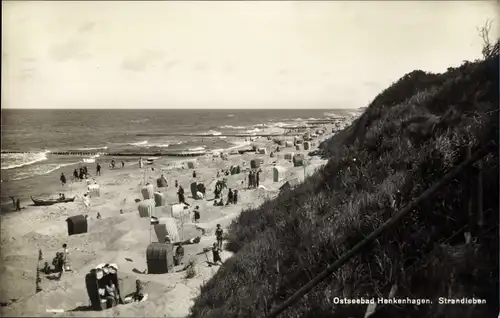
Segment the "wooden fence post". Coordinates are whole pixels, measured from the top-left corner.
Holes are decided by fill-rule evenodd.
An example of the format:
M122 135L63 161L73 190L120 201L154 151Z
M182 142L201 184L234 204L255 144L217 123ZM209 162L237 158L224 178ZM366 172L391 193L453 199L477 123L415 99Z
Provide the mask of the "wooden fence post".
M467 190L466 200L467 200L466 206L468 221L468 227L465 233L464 232L465 237L471 237L474 232L474 228L475 224L473 212L473 188L474 183L473 180L475 176L472 172L475 167L471 166L466 170L465 177L467 179L466 184L468 185ZM470 144L466 146L466 160L470 159L472 155L472 148Z
M478 163L477 182L476 186L477 188L477 224L480 232L482 229L484 224L483 215L483 166L482 161L481 159Z

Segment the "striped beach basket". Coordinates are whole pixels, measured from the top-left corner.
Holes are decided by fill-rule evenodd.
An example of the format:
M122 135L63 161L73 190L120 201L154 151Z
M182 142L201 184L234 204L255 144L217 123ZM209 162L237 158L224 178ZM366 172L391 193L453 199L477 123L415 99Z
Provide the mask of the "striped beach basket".
M177 222L174 218L164 217L159 219L160 223L156 225L154 227L156 235L158 239L158 242L163 243L166 235L169 235L170 238L172 243L180 241L180 237Z
M152 199L146 199L148 200L141 201L138 205L138 209L139 215L141 218L150 217L154 214L155 206L155 201Z
M141 193L143 196L144 200L150 199L154 199L154 187L152 184L148 184L141 189Z

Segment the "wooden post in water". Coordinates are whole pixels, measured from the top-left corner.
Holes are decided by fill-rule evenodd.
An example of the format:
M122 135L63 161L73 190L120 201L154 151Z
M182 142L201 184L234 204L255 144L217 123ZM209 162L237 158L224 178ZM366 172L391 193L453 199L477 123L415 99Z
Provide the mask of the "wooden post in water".
M479 231L481 231L484 224L483 215L483 167L482 160L481 160L477 163L478 167L477 180L476 178L477 183L476 188L477 186L477 223Z

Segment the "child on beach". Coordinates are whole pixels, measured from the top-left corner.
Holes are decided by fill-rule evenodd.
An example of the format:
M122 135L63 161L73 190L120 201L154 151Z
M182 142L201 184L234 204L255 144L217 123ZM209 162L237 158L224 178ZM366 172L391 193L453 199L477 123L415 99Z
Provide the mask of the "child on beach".
M199 206L196 206L193 212L194 212L194 223L198 223L200 218L200 215Z

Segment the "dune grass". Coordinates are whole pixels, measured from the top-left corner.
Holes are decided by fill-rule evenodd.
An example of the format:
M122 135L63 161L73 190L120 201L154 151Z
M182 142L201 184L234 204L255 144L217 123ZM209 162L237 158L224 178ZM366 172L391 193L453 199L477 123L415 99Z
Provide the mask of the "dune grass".
M295 291L391 217L397 210L394 205L396 191L401 190L401 205L409 203L464 159L466 145L476 149L494 139L498 145L498 55L478 61L465 63L442 74L431 74L419 71L409 73L377 96L359 119L349 127L321 145L323 156L330 158L326 165L293 191L281 194L274 200L267 201L257 208L245 210L230 227L228 249L235 253L203 287L191 310L192 317L263 317L269 308L284 301ZM381 235L371 246L355 257L282 314L282 317L363 317L367 305L335 305L334 297L360 298L387 297L392 285L397 284L396 298L424 298L434 301L431 305L378 306L374 317L490 317L498 315L498 174L498 150L484 158L483 199L485 226L474 233L474 244L464 244L464 232L469 221L467 209L468 189L475 189L471 176L464 173L416 209L395 228ZM473 297L487 299L487 305L442 306L437 303L438 297Z

